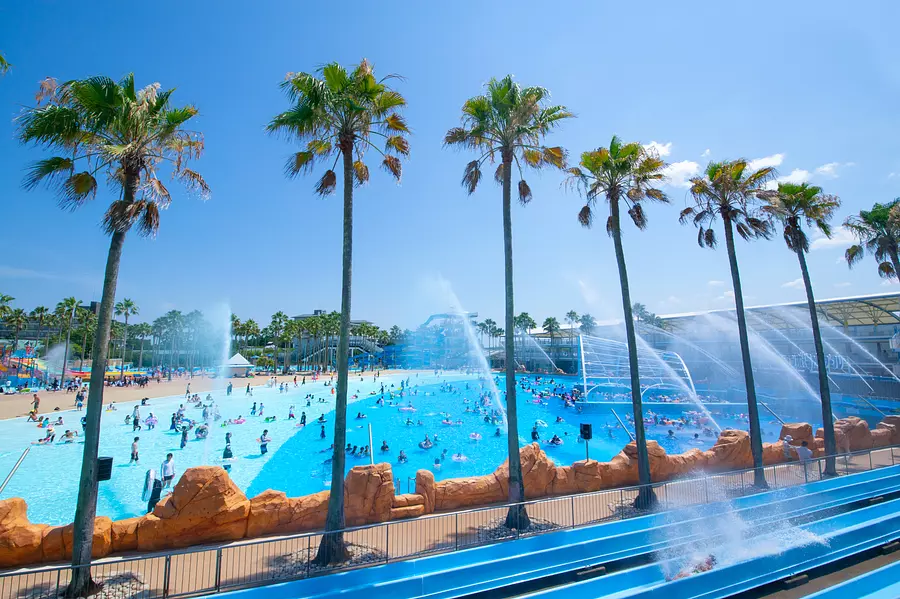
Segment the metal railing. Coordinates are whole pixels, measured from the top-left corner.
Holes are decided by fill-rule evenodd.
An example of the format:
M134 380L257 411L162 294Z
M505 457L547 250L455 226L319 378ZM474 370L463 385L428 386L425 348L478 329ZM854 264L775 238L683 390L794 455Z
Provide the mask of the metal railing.
M647 514L632 506L642 487L634 486L425 516L345 529L342 534L350 549L350 560L339 565L321 567L314 562L323 534L318 532L235 542L227 545L198 547L164 553L99 560L90 565L94 581L104 584L112 596L139 596L143 599L163 599L207 594L316 576L338 571L464 549L536 535ZM760 492L754 485L754 468L650 484L659 502L658 510L685 508ZM7 572L0 575L0 599L55 598L66 588L74 570L70 565ZM825 456L802 462L789 462L763 467L770 491L824 479ZM900 445L833 456L839 476L900 464ZM523 506L532 524L523 531L519 520L512 529L504 524L511 507ZM523 510L511 510L515 518L520 518Z
M0 493L1 495L10 481L19 468L30 451L31 447L26 447L21 455L7 476L0 485Z

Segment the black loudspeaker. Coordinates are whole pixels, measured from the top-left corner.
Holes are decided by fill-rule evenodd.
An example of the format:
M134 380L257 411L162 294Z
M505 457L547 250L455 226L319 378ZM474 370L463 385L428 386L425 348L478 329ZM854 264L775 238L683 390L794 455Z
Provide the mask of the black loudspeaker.
M581 437L585 440L592 440L592 425L589 423L580 423L580 433Z
M112 472L113 457L98 457L98 481L103 481L110 480Z

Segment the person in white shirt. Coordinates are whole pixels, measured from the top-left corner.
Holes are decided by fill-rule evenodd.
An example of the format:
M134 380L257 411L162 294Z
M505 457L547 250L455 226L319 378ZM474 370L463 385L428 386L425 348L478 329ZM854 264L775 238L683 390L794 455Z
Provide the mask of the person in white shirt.
M806 462L813 458L813 453L808 447L808 441L803 441L800 447L796 447L795 449L801 462Z
M161 465L160 470L160 474L162 477L164 489L170 487L175 475L174 455L170 453L166 455L166 460Z
M791 461L792 457L791 452L791 447L790 442L793 440L791 435L786 435L783 440L783 453L784 457L787 462Z

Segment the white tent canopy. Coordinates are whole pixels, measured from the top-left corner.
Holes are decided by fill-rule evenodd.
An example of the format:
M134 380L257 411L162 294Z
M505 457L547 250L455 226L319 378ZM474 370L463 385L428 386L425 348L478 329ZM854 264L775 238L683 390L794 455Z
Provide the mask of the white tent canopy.
M237 353L228 360L223 366L231 368L249 367L253 367L251 363L239 353Z

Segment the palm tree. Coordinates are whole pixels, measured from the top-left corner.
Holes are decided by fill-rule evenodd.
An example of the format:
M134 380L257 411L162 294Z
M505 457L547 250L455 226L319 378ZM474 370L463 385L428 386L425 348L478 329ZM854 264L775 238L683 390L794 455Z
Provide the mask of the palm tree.
M557 318L553 317L547 317L543 322L542 327L545 332L550 335L551 340L551 344L552 344L556 334L558 334L560 330L560 324Z
M12 296L4 294L0 294L0 319L4 319L10 310L9 304L16 299Z
M12 65L7 60L4 55L0 52L0 75L5 75L10 69Z
M248 319L243 326L243 330L245 337L245 348L247 347L251 338L257 337L260 333L260 329L258 324L252 319Z
M878 263L878 272L881 277L887 279L900 277L900 260L897 253L900 248L900 197L886 204L875 203L870 211L863 210L847 218L842 225L857 238L858 243L847 249L844 255L850 268L864 257L866 251L870 252Z
M575 310L571 310L566 313L565 318L566 321L570 326L569 332L570 336L574 336L574 331L575 325L579 323L580 318L578 314Z
M622 240L621 203L625 204L629 216L639 230L644 230L648 224L642 201L668 202L666 195L655 186L664 179L665 162L637 142L623 143L617 136L613 136L608 147L582 153L579 166L570 169L570 182L578 187L587 201L577 216L579 221L585 227L592 227L597 198L605 198L609 208L609 215L606 221L606 230L613 240L619 275L630 370L630 381L637 453L639 481L641 488L635 503L636 507L649 508L656 500L650 484L652 482L643 421L638 352L627 271Z
M60 387L63 388L65 381L65 372L67 364L72 322L75 316L75 312L79 305L79 301L74 297L67 297L56 305L56 314L59 319L60 325L65 328L66 334L66 338L64 354L60 379Z
M115 316L124 316L123 339L122 363L120 366L120 380L124 380L124 369L126 357L125 353L127 348L127 334L129 315L139 315L139 307L130 299L126 298L114 305Z
M82 350L80 354L79 365L79 371L83 371L83 364L86 351L86 346L88 333L96 326L96 315L91 311L80 307L77 312L78 321L83 330L82 333Z
M240 353L239 337L241 334L243 328L243 324L240 319L233 312L230 316L230 331L233 345Z
M149 323L138 323L133 329L135 336L140 339L141 342L139 355L138 368L143 368L143 356L145 339L153 334L153 329Z
M597 324L595 318L589 314L585 314L580 317L579 322L580 328L582 332L588 334L588 335L592 334Z
M30 316L37 321L38 325L37 336L37 343L40 343L41 335L44 326L50 314L50 312L48 308L44 306L38 306L31 311ZM35 352L36 358L39 354L37 348Z
M111 237L92 358L91 380L86 418L84 452L74 526L73 557L74 574L66 592L70 597L85 596L94 588L88 567L77 567L90 563L97 494L97 455L105 369L115 293L122 250L127 232L135 226L139 234L154 235L159 227L160 210L170 203L171 195L158 175L161 164L170 163L175 177L204 196L209 195L209 188L200 174L186 167L188 160L199 156L203 148L202 137L183 128L198 112L194 106L172 107L169 101L174 90L159 91L159 83L136 90L133 73L117 82L102 76L46 86L39 99L48 101L19 116L21 142L38 144L59 151L58 155L35 163L25 180L26 188L33 188L43 181L57 190L63 208L77 208L97 195L98 186L96 175L106 173L109 181L119 192L107 210L104 219L105 230Z
M826 456L835 456L836 449L828 374L815 300L805 256L809 249L809 240L803 229L803 224L816 228L827 237L831 237L830 219L840 206L839 197L824 194L822 188L804 183L779 183L776 192L768 191L758 194L768 203L762 210L781 223L786 246L797 255L807 298L817 362ZM834 457L826 459L826 475L837 476Z
M9 315L4 319L7 325L14 328L14 343L12 352L15 353L18 348L19 335L22 329L26 328L29 320L28 315L24 309L17 308L10 311Z
M543 138L563 120L573 116L564 106L548 105L549 91L541 87L521 87L508 75L500 80L492 79L485 85L485 94L468 99L462 107L462 126L450 129L444 139L445 144L474 151L481 154L465 167L462 185L472 195L482 177L481 167L485 161L499 158L500 163L494 174L495 181L502 185L502 202L504 249L506 328L510 333L506 339L506 390L508 417L509 499L513 504L525 499L519 454L515 372L515 340L511 205L511 179L514 162L520 176L517 187L519 202L524 205L532 199L532 193L522 174L523 166L537 169L547 166L564 169L566 153L561 147L549 147L542 145ZM509 509L505 524L511 528L528 528L530 521L523 507Z
M364 59L349 71L335 63L324 65L316 75L307 73L289 74L282 85L292 104L291 108L275 117L268 127L269 131L285 134L305 144L305 148L291 156L286 165L286 174L290 177L309 171L321 161L331 159L331 165L318 182L316 192L323 196L333 193L337 185L337 176L334 169L339 159L343 160L343 196L342 295L339 327L338 370L335 416L334 458L332 465L332 483L326 520L326 532L315 559L321 564L343 561L349 556L343 537L344 520L343 489L345 454L349 337L351 310L352 238L353 226L353 188L369 181L369 169L363 158L370 148L381 155L383 167L399 181L402 169L400 156L408 156L407 124L397 111L407 103L402 96L387 85L394 75L377 80L372 65Z
M715 248L717 244L715 232L709 227L719 219L723 222L731 274L748 405L751 451L755 470L754 485L760 488L767 488L763 469L761 434L740 277L735 247L734 231L747 241L758 238L770 238L770 224L757 214L755 202L758 194L763 191L765 184L775 176L774 168L765 167L748 173L748 162L744 159L725 162L711 162L706 168L703 176L692 178L690 192L696 205L683 209L678 220L683 224L691 221L698 229L698 244L702 247Z
M168 380L172 380L173 371L178 368L180 360L180 349L179 342L184 332L184 316L180 310L171 310L164 315L166 329L166 333L170 342L170 360L168 372Z
M318 347L319 339L323 334L324 330L324 321L322 317L318 315L314 315L305 319L304 320L304 325L307 332L313 339L313 348ZM307 353L308 351L309 343L307 345ZM311 357L309 353L307 357Z

